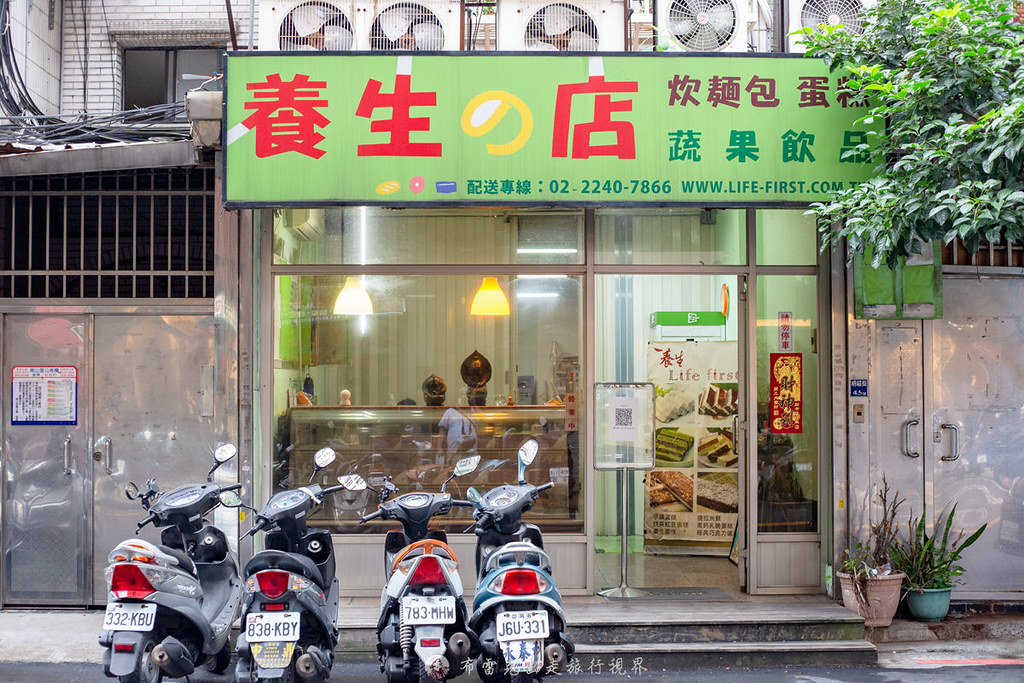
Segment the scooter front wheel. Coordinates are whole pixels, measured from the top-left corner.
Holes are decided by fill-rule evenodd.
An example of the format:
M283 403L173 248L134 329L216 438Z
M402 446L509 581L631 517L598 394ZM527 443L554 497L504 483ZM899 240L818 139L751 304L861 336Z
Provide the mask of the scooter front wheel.
M226 642L223 648L215 655L210 658L206 664L206 668L214 674L223 674L227 669L230 663L231 657L231 647L229 642Z
M149 635L142 642L140 648L140 656L134 672L127 675L118 677L119 683L157 683L160 679L160 670L153 661L151 656L153 650L157 643L155 636Z

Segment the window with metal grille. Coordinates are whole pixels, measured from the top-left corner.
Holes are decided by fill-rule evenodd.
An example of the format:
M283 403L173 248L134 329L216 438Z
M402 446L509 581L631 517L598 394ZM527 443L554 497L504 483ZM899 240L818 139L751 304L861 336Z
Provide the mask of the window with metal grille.
M958 237L948 244L944 244L942 250L942 261L944 265L966 266L986 268L998 268L1002 267L1019 268L1024 267L1024 245L1012 242L992 243L983 240L974 254L970 253Z
M201 168L153 169L67 175L0 178L0 298L177 299L211 298L213 294L214 232L214 169Z

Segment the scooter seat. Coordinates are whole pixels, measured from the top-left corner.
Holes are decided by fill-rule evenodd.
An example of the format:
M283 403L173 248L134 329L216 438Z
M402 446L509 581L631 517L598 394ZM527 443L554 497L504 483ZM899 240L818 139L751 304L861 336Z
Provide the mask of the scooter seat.
M174 558L182 569L194 576L197 576L197 569L192 559L184 551L166 546L158 546L161 551Z
M245 576L249 577L257 572L268 569L276 569L300 575L312 581L324 590L328 588L320 571L310 557L277 550L264 550L259 553L249 560L245 568Z

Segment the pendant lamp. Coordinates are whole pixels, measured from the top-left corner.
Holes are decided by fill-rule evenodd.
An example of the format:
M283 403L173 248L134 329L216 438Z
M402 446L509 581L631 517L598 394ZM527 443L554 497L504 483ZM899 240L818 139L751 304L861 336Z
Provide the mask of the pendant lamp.
M484 278L482 285L474 296L470 311L472 315L488 315L493 316L510 315L510 310L508 300L501 288L496 277L490 276Z
M338 294L334 307L334 313L342 315L370 315L374 312L371 300L363 286L359 277L351 276L346 279L343 289Z

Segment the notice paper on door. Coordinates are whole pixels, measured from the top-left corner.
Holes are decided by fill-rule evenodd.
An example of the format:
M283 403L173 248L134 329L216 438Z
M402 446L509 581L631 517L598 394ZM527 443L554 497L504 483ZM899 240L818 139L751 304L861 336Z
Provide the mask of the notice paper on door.
M12 370L12 425L77 425L77 368L73 366L14 366Z

